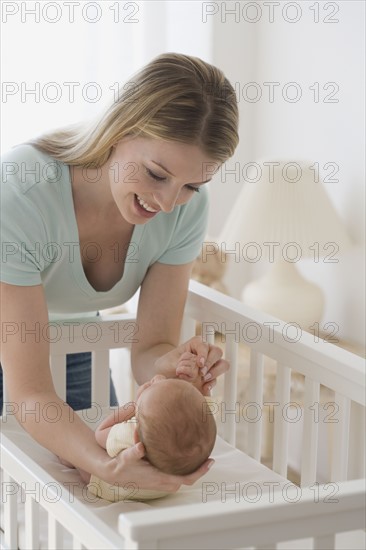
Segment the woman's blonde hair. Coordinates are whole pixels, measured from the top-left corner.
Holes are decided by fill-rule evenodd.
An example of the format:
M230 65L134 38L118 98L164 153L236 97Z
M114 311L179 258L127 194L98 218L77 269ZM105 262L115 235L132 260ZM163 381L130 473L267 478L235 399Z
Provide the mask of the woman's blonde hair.
M121 90L118 98L101 117L86 126L74 126L54 131L34 139L30 143L53 157L70 165L89 166L100 167L107 161L115 144L127 135L170 140L197 145L211 158L219 162L224 162L232 156L238 143L238 109L234 89L224 75L221 70L195 57L174 53L165 53L155 58L135 75Z

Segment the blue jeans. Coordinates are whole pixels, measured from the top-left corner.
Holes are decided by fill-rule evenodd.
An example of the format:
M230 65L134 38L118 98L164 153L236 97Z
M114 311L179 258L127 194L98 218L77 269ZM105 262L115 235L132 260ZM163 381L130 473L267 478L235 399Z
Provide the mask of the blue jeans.
M79 410L91 407L91 352L82 352L84 353L67 354L67 386L66 401L73 410ZM110 405L118 405L117 399L114 386L110 375ZM3 389L2 378L3 380L2 370L0 364L0 414L2 413L3 401Z

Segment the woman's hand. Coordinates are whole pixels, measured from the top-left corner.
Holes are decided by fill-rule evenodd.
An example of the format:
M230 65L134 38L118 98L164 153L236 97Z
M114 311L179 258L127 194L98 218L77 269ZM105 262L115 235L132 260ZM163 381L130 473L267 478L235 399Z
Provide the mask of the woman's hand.
M181 485L191 485L206 473L214 463L214 459L209 459L193 473L183 476L172 475L164 473L160 471L149 463L144 457L145 451L144 445L140 442L132 447L125 450L117 455L114 460L114 466L107 482L116 483L122 487L127 485L140 489L154 490L168 492L175 492L179 489Z
M215 386L217 377L229 370L229 362L221 358L223 354L222 349L217 346L203 342L201 337L196 336L169 352L159 358L155 363L156 372L164 373L169 370L169 366L174 365L178 365L180 358L186 352L197 355L197 365L200 369L204 384L202 393L209 396L211 389ZM183 374L183 372L178 372L177 374Z
M195 354L188 352L184 352L180 358L176 370L176 374L179 379L184 380L190 383L200 391L203 395L207 394L207 387L205 387L205 383L202 376L201 369L197 363L197 357Z
M177 476L163 473L152 465L144 458L145 454L145 448L141 442L118 454L114 459L115 463L111 475L107 481L115 483L122 487L128 484L132 484L138 489L145 489L175 493L181 485L192 485L201 477L206 474L215 461L213 459L209 459L193 473L185 476Z

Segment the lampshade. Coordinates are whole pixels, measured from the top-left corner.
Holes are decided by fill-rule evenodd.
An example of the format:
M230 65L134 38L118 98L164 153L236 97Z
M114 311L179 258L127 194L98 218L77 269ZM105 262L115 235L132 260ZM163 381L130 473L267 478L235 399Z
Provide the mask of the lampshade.
M236 253L240 244L240 257L252 261L253 251L256 258L268 257L270 261L270 269L265 275L245 286L242 295L243 302L254 308L268 313L286 322L295 322L305 330L309 330L322 319L324 308L324 294L318 286L301 275L295 265L303 257L313 257L316 262L318 257L331 256L333 261L352 243L324 188L324 183L316 178L313 162L276 162L264 161L255 164L256 174L249 175L250 181L245 184L229 216L220 236L221 246Z
M258 179L258 169L256 169L256 177L244 184L243 188L229 216L220 236L220 241L226 244L230 250L238 240L242 245L248 243L257 243L262 249L263 256L269 253L269 246L262 243L281 243L272 248L276 257L280 257L283 247L295 242L299 251L301 248L301 257L314 257L315 252L321 256L333 253L328 243L335 243L334 252L341 252L352 243L340 218L334 208L324 188L322 180L316 181L316 173L311 167L315 163L307 162L278 162L263 161L255 164L261 168L261 177Z

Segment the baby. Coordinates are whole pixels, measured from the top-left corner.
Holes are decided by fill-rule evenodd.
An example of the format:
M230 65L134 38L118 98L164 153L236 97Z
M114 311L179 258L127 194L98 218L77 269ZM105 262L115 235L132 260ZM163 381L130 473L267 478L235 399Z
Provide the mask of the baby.
M181 356L178 366L190 367L191 374L180 375L179 379L168 379L161 375L156 376L138 389L136 400L136 416L126 422L118 423L118 410L107 417L96 430L95 435L97 442L113 457L127 448L141 441L146 449L146 457L153 466L166 473L180 475L192 473L208 458L214 446L216 435L216 423L204 396L201 392L203 383L196 362L197 356L187 352ZM159 498L168 494L164 492L140 489L133 484L122 487L104 482L92 474L87 489L93 494L109 501L128 500L145 500ZM183 370L187 374L187 367Z

